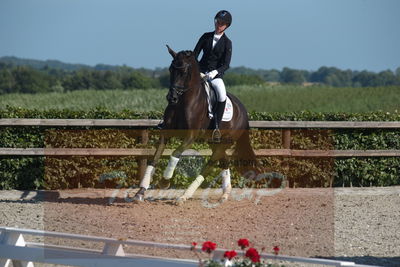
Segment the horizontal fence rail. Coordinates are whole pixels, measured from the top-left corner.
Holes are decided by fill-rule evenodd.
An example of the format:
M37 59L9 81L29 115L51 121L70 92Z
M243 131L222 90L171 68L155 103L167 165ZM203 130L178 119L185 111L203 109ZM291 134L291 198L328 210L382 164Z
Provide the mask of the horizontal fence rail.
M38 230L22 229L6 227L0 227L0 267L7 267L12 260L14 266L25 266L34 267L34 262L68 265L79 266L129 266L133 267L138 266L159 267L180 266L185 267L198 266L198 261L187 259L182 259L166 258L126 253L123 247L132 246L137 246L162 249L170 249L188 251L192 250L191 246L185 245L150 242L135 240L125 240L82 235ZM332 266L368 266L366 265L358 265L353 262L316 258L312 258L277 255L262 253L261 258L271 260L325 265ZM102 244L103 250L95 250L76 247L60 246L52 244L48 241L44 243L25 242L25 236L53 237L61 241L70 240L80 240L81 244L85 242L96 242ZM218 261L223 258L224 249L216 249L213 254L213 259ZM243 256L245 252L239 251L238 255ZM195 248L196 252L201 252L201 248Z
M271 129L278 129L282 130L282 149L259 149L255 150L256 156L262 157L267 156L302 157L331 157L335 158L358 157L400 157L400 150L297 150L291 149L291 129L400 129L400 122L374 121L250 121L250 128ZM160 120L142 119L128 120L118 119L19 119L0 119L0 126L9 127L30 126L53 127L130 127L139 129L142 140L142 144L146 144L148 139L148 129L157 125ZM155 149L149 149L145 148L135 149L95 148L0 148L0 156L125 156L150 157L155 153ZM201 150L199 151L187 151L184 155L203 156L207 156L211 155L211 150ZM163 156L171 155L173 150L167 149L163 152ZM228 151L229 156L233 151Z
M87 148L0 148L0 156L125 156L150 157L154 155L156 149L119 149L111 148L107 149L91 148L85 149ZM336 158L359 157L400 157L400 150L303 150L281 149L257 149L255 152L256 156L261 157L273 156L296 157L332 157ZM210 149L204 149L202 150L188 150L183 153L183 156L211 156L212 152ZM175 149L165 149L162 155L165 156L170 156ZM232 150L227 150L227 155L231 156L233 152Z
M14 119L0 119L0 126L71 126L94 127L155 127L161 120L147 119L69 119L30 119L16 118ZM295 129L310 128L333 129L400 129L400 122L386 121L250 121L250 128L257 128L280 129Z

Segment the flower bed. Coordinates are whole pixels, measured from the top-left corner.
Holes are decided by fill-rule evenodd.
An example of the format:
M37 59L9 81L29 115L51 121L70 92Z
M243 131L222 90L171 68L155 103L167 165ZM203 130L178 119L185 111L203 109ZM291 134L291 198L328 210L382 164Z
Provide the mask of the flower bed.
M239 253L234 250L230 250L225 251L222 258L218 259L212 255L217 248L217 244L210 241L207 241L202 244L201 251L208 254L208 259L203 259L199 254L197 248L197 243L195 242L192 243L191 249L196 255L199 260L199 266L204 267L229 267L227 266L236 267L262 267L266 266L270 267L274 266L279 267L285 266L263 259L262 258L258 250L252 246L248 239L239 239L237 243L242 251L240 254L245 256L243 257L239 257ZM273 246L273 253L278 256L280 248L277 246ZM262 247L261 251L264 252L266 248Z

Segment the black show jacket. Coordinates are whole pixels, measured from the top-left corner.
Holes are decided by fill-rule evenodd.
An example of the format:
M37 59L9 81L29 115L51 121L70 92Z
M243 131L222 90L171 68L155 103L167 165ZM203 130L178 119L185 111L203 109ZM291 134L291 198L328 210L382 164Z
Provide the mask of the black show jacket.
M204 51L201 60L199 61L200 71L204 73L209 72L213 70L217 70L218 74L215 78L222 78L225 72L229 67L231 59L232 51L232 44L231 40L224 33L214 47L212 47L214 32L207 32L202 35L199 40L195 47L194 52L195 58L197 59L201 51Z

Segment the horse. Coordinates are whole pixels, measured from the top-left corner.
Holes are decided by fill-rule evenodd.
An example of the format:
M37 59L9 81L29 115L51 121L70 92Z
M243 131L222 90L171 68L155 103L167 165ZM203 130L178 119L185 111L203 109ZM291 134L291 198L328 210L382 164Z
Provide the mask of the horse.
M168 188L175 168L183 152L190 147L195 141L200 139L209 140L214 124L208 113L208 97L205 87L205 81L202 79L197 60L192 51L185 50L177 53L167 45L168 51L173 59L169 68L170 76L170 87L167 95L168 105L164 114L164 126L160 133L160 140L153 159L148 165L141 180L140 188L133 198L136 203L144 200L144 195L149 186L157 164L165 148L167 135L164 130L180 130L171 132L183 138L183 142L172 154L159 185L164 188ZM219 201L227 200L232 188L230 178L229 160L227 153L227 149L234 147L232 155L236 169L242 172L247 171L260 172L254 151L251 146L249 134L249 120L246 107L233 95L228 92L227 96L231 100L233 108L233 115L230 121L221 121L220 128L222 141L218 143L210 143L212 154L210 159L203 167L200 173L186 190L183 195L177 198L177 203L182 203L191 197L195 191L209 174L215 164L219 162L222 169L221 173L223 193Z

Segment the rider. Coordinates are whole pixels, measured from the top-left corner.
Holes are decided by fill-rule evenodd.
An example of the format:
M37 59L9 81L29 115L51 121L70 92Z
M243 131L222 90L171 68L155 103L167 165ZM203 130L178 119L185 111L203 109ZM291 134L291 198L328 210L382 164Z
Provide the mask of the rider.
M217 97L218 101L215 110L215 129L212 137L214 141L219 141L221 137L221 134L219 130L219 126L223 115L227 98L225 85L222 79L225 71L229 68L232 52L232 42L224 33L227 28L232 24L232 16L227 10L221 10L216 14L214 19L215 31L204 33L200 38L195 46L194 53L196 60L202 50L203 54L201 60L199 61L200 71L206 75L206 77L211 83L214 88L217 92Z
M232 24L232 16L227 10L221 10L214 16L215 31L204 33L200 38L195 46L194 53L196 60L202 50L203 54L201 60L199 61L200 71L206 75L206 77L211 83L213 87L217 92L218 100L215 110L215 129L213 133L212 139L217 142L220 141L221 135L219 127L224 111L227 97L225 85L222 79L225 71L229 68L232 52L232 42L224 33L227 28ZM165 125L165 120L158 125L158 129L164 129ZM166 112L172 108L168 106Z

